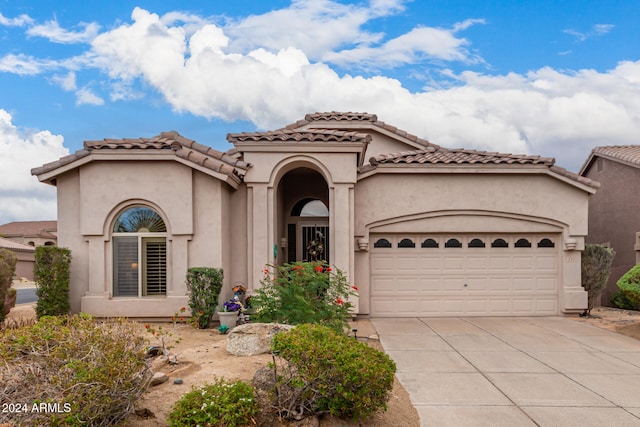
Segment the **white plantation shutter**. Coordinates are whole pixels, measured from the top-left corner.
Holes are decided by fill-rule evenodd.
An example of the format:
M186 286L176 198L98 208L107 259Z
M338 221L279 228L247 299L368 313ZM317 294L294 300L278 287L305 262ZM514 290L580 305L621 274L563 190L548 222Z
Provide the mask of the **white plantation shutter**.
M143 246L143 253L144 267L143 296L162 295L166 295L166 242L164 238L142 238Z

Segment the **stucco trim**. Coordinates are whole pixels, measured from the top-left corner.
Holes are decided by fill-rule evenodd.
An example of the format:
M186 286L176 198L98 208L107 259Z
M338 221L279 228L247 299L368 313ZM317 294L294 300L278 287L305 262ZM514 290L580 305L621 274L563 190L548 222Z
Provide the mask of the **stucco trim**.
M335 184L330 170L321 162L312 156L302 155L295 155L281 159L281 160L276 163L271 172L268 184L268 188L274 188L280 181L284 175L290 171L300 167L309 167L322 175L326 182L329 188L333 188Z

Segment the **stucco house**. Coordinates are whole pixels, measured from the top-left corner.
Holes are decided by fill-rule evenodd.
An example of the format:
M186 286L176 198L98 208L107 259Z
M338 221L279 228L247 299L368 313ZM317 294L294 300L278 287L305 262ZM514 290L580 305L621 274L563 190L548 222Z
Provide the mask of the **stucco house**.
M221 299L229 296L236 280L246 283L249 291L259 286L265 265L310 259L309 248L322 242L322 257L344 271L350 281L359 287L358 314L377 316L456 316L553 315L584 310L587 296L580 284L580 259L587 230L589 197L596 192L597 183L556 166L551 158L444 148L383 122L371 113L309 113L304 119L275 131L228 134L227 139L234 147L223 153L188 139L173 131L152 138L88 141L76 153L32 170L39 180L58 187L58 243L73 250L71 304L73 311L84 311L100 316L167 317L187 303L184 275L190 266L222 266L226 284Z
M32 246L19 243L12 240L0 237L0 248L10 250L17 258L16 268L13 279L26 279L30 281L34 281L35 253L35 248Z
M48 246L57 244L57 221L53 220L51 221L15 221L0 225L0 237L12 240L18 243L35 247L44 245Z
M631 267L640 262L640 145L626 145L624 146L603 146L594 148L580 170L580 175L598 181L602 186L589 202L589 233L586 241L590 243L606 244L614 249L616 254L612 264L611 272L607 286L602 293L601 301L603 305L611 305L609 298L618 291L616 283Z

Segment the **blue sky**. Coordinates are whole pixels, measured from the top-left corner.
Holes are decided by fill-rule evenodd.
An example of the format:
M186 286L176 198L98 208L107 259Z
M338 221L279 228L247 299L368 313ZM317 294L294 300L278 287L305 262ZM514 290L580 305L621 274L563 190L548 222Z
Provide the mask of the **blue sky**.
M228 132L276 129L316 111L365 111L378 114L379 119L447 147L555 156L559 165L576 172L594 146L639 143L640 123L640 6L636 0L440 1L369 0L225 1L30 1L0 0L0 222L55 218L55 190L30 175L30 169L80 149L86 139L151 137L169 129L223 151L230 148L224 137Z

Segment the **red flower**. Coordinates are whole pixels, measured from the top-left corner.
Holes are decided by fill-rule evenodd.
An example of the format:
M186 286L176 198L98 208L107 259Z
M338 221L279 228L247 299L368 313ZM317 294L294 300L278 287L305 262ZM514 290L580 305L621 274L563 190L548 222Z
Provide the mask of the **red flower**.
M180 317L180 320L181 322L184 321L184 317Z
M340 298L337 298L335 302L339 305L343 305L344 301Z
M354 285L353 284L352 289L357 292L358 291L358 287Z
M321 265L317 265L316 267L315 265L315 272L321 272L323 271L323 267Z
M149 329L150 327L150 325L148 324L146 324L144 325L145 329Z
M332 268L331 267L327 267L325 270L325 271L330 272L332 271Z

